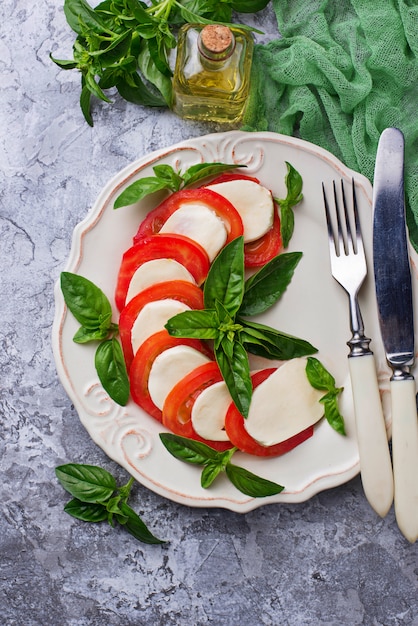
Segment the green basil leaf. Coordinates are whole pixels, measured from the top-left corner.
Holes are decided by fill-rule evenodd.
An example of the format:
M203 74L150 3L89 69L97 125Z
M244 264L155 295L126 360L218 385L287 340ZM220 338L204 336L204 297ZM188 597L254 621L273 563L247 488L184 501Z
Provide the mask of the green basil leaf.
M101 34L107 30L106 25L102 20L99 14L94 11L85 0L65 0L64 5L64 13L68 23L72 30L81 35L83 31L83 26L88 27L93 32Z
M95 330L101 326L104 319L108 319L108 327L110 327L112 310L108 299L101 289L89 280L79 275L68 272L62 272L60 279L61 288L66 305L78 322L87 329Z
M192 464L200 465L204 465L209 461L218 461L220 458L220 453L204 443L183 437L170 433L161 433L159 436L161 441L170 454L176 458Z
M94 341L101 341L107 338L108 333L108 329L99 329L101 328L93 329L89 329L82 326L78 330L73 337L73 341L76 343L82 344Z
M219 320L215 311L211 310L193 310L182 312L170 318L165 326L170 335L177 337L206 339L214 339L218 336L219 332L218 328L219 324Z
M346 435L344 419L339 410L338 402L336 393L330 392L319 401L324 404L324 411L325 417L328 422L332 428L342 435Z
M180 189L182 182L182 177L169 165L165 164L161 164L153 167L154 175L160 180L166 182L167 188L173 191L177 191Z
M241 334L241 339L248 351L259 356L263 356L270 359L287 360L298 357L307 356L319 351L313 345L304 340L276 330L262 324L247 320L239 320L243 327Z
M171 106L173 98L171 77L165 75L160 72L151 56L149 48L147 45L143 45L137 57L138 64L139 68L145 79L155 86L162 95L167 106Z
M210 486L216 478L224 469L223 465L218 462L214 461L207 461L202 471L201 478L201 486L204 488L209 488Z
M78 67L78 63L76 61L72 60L61 60L54 58L51 53L49 56L51 60L52 61L62 69L67 70L71 69L75 69Z
M128 186L116 199L114 205L114 209L117 209L121 207L131 205L141 200L150 194L167 188L167 181L156 177L144 177Z
M294 215L292 209L292 207L299 203L303 198L302 189L303 183L302 178L299 173L290 163L286 162L287 168L287 174L285 179L287 190L287 195L285 199L274 199L280 207L281 231L282 240L284 248L287 248L294 231Z
M80 95L80 107L84 117L87 123L91 126L93 126L93 120L91 114L91 93L89 89L85 85L84 77L82 77L82 87Z
M294 215L293 211L287 203L284 200L280 205L280 225L283 248L287 248L294 231Z
M229 479L238 490L247 495L253 497L263 497L275 495L283 491L284 487L274 482L264 479L241 467L229 463L226 467L226 473Z
M226 385L237 408L244 417L248 417L252 394L252 386L247 352L238 340L231 341L225 338L217 348L215 345L215 357Z
M107 519L107 512L106 508L103 504L90 502L89 503L83 502L76 498L74 498L64 506L64 511L73 517L80 520L88 522L95 522L93 523L104 521Z
M111 101L105 94L101 88L98 82L96 82L96 76L93 70L86 73L85 76L86 86L89 91L98 98L104 102L111 103Z
M309 357L307 360L306 371L307 377L312 387L318 390L333 391L337 391L334 378L317 358Z
M143 81L137 72L127 72L121 77L116 86L119 93L124 99L135 104L156 107L166 107L167 105L165 100L159 93L155 93L156 90L151 90Z
M116 488L116 482L113 476L105 470L96 466L72 463L59 466L55 469L56 476L63 487L67 491L74 497L83 502L103 502L110 498Z
M152 544L162 544L166 542L153 535L146 525L136 512L127 504L121 501L120 508L123 516L122 521L123 526L130 534L143 543ZM120 517L117 513L115 516L120 523Z
M115 402L121 406L125 406L129 399L130 387L125 361L120 343L114 337L98 345L95 356L95 366L100 381L104 389Z
M259 11L265 8L269 4L270 0L232 0L231 5L233 10L239 13L254 13Z
M184 183L184 187L193 185L207 178L220 175L221 174L239 168L246 167L245 165L225 164L217 162L212 163L202 163L192 166L186 170L183 177Z
M207 276L204 287L204 301L206 309L213 309L217 300L224 306L231 316L234 316L239 309L242 301L244 290L244 248L243 237L242 236L233 240L222 249L213 262Z
M285 179L287 190L287 196L286 200L290 206L293 206L300 202L303 199L302 190L303 183L302 178L298 171L288 162L286 162L287 170L287 174Z
M274 304L282 295L290 283L294 274L294 272L302 256L302 252L293 252L280 254L274 258L249 278L245 283L243 299L239 311L239 315L246 315L250 316L262 313Z

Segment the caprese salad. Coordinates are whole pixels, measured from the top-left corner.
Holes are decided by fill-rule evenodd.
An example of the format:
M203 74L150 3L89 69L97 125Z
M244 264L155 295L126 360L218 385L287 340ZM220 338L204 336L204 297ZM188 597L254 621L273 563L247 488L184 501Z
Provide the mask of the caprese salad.
M223 451L234 447L249 454L266 457L280 455L292 449L313 435L315 424L327 413L333 416L332 425L343 433L343 423L337 407L338 390L332 377L312 355L318 350L310 344L248 319L277 301L289 283L302 253L284 253L279 205L286 206L284 221L289 222L289 210L302 199L300 175L288 164L287 199L276 201L271 193L257 178L234 172L224 173L201 186L174 191L142 220L129 248L122 256L115 293L115 301L120 314L118 326L131 397L141 408L175 434L207 444L216 450ZM279 361L275 366L251 373L248 358L248 352ZM248 276L248 268L256 268L255 272Z

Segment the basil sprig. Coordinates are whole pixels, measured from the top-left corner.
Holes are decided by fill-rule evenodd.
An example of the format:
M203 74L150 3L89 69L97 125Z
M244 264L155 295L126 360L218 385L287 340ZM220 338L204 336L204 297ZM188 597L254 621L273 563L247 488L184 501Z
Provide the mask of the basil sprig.
M88 522L96 522L107 521L113 528L116 521L139 541L150 544L166 543L154 536L139 516L127 503L134 480L130 478L127 484L118 487L115 478L106 470L97 466L71 463L59 466L55 469L56 476L65 490L74 497L64 507L65 512L77 519Z
M208 23L217 22L232 23L232 10L253 13L263 9L270 0L221 0L153 0L149 6L139 0L104 0L93 9L86 0L64 0L64 11L68 24L77 35L73 45L73 59L61 60L50 55L51 60L64 70L78 70L81 74L81 85L80 106L87 123L92 126L91 101L92 96L108 103L112 102L105 92L115 87L121 97L130 102L146 106L163 107L170 106L172 101L172 72L169 61L170 52L177 46L175 31L184 23ZM241 25L248 30L257 30Z
M346 435L344 421L343 417L340 413L338 403L338 397L343 390L343 387L337 388L334 377L328 372L320 361L313 357L308 357L307 361L306 370L307 377L312 387L318 390L328 392L319 400L324 406L325 417L332 428L342 435Z
M81 325L72 340L77 343L85 343L95 341L99 342L95 355L95 367L100 381L104 389L115 402L123 406L128 402L130 390L129 380L121 345L115 336L118 332L118 325L112 322L112 310L109 300L102 290L89 280L84 277L68 272L62 272L59 280L66 305L75 318Z
M201 181L206 178L219 175L227 171L241 167L245 165L226 164L214 162L215 163L202 163L191 166L183 172L177 171L168 164L160 164L153 167L154 176L145 177L138 180L129 185L116 199L114 203L115 209L136 203L152 193L163 190L175 192L188 187Z
M308 342L278 331L265 325L246 320L243 316L263 312L279 299L286 289L301 258L301 252L285 253L273 259L249 279L245 281L244 262L244 246L243 237L238 237L225 246L213 262L204 285L204 309L199 311L185 311L169 319L165 327L171 335L184 338L214 339L215 358L235 404L244 417L248 416L252 393L252 388L248 357L248 352L263 356L270 359L286 360L292 358L312 354L318 350Z
M204 443L169 433L160 433L160 439L167 450L176 458L191 464L202 466L201 483L202 488L208 488L219 474L224 472L232 484L240 491L246 495L253 497L263 497L275 495L284 490L283 486L258 476L247 470L231 463L231 458L238 449L234 447L229 450L222 452L216 450Z
M300 202L303 198L302 189L303 183L301 175L299 173L290 163L286 162L287 170L287 174L285 179L287 191L286 199L274 199L280 208L280 224L283 247L287 247L294 231L294 214L292 208Z

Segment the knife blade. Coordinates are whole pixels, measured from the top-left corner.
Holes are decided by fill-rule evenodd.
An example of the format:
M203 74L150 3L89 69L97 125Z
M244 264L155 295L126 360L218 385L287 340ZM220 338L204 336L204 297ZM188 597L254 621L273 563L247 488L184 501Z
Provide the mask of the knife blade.
M404 189L404 136L398 128L387 128L381 134L377 152L373 188L373 260L380 329L388 364L392 370L390 381L392 416L392 456L394 480L394 497L395 513L399 529L412 544L418 537L418 425L415 381L411 371L415 357L413 307L413 296L405 216Z

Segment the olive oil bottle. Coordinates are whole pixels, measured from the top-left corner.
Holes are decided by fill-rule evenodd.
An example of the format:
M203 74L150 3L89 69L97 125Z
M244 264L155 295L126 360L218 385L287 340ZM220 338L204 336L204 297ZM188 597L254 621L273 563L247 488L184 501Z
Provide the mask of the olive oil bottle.
M186 118L213 121L230 125L238 124L243 116L248 97L253 48L253 40L251 34L237 27L228 27L217 24L204 25L186 24L179 32L176 63L173 80L173 109L179 116Z

